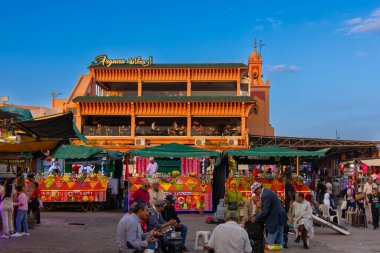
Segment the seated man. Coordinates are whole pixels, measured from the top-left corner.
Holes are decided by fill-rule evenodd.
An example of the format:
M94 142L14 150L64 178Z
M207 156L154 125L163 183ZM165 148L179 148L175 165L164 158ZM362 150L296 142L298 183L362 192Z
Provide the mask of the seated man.
M237 223L238 219L236 212L230 212L227 217L228 222L218 225L214 230L211 235L210 239L205 247L208 251L213 249L216 253L228 253L232 252L237 253L252 253L252 248L249 240L248 233Z
M303 193L297 193L296 196L296 200L293 204L293 208L294 226L295 230L297 233L297 238L295 242L299 243L301 238L303 240L304 248L309 250L308 239L313 237L314 235L313 223L312 216L312 209L311 204L307 201L304 200L304 196Z
M164 220L161 213L164 211L165 204L165 200L161 199L158 199L155 204L150 210L149 215L148 226L148 230L150 231L156 229L162 231L171 226L175 226L177 224L176 220L173 219L167 222Z
M143 233L141 226L141 220L147 219L149 213L148 208L145 204L141 203L134 203L132 210L132 214L127 213L123 216L118 225L117 230L117 244L119 249L119 253L132 253L139 250L143 250L147 248L149 243L154 243L155 241L154 236L158 236L157 231L153 230L149 233Z
M176 220L177 224L174 226L176 227L175 230L181 232L182 242L183 249L184 251L188 251L185 245L186 241L187 231L187 226L181 223L180 219L178 218L177 213L174 206L175 201L175 197L171 195L168 195L166 198L166 205L162 214L164 220Z

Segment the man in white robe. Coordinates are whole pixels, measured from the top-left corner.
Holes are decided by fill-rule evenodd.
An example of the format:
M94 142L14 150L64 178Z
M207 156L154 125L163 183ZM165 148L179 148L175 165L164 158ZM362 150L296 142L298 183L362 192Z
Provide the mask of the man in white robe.
M312 216L312 209L311 204L307 201L305 201L303 193L297 193L296 196L296 200L293 204L294 227L297 234L297 238L295 242L299 243L302 238L304 245L304 249L309 249L309 239L314 237L314 232Z

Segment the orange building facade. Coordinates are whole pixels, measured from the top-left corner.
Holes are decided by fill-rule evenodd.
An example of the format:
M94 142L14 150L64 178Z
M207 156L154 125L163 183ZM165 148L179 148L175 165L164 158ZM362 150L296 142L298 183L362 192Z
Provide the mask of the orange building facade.
M139 57L126 59L110 59L105 55L97 56L89 68L89 74L80 76L69 98L64 102L60 101L59 106L63 105L64 111L70 111L74 113L77 126L87 138L89 145L101 146L122 151L139 148L147 146L174 142L216 150L247 148L249 144L248 139L248 134L262 135L273 135L274 131L269 122L269 81L263 82L262 77L262 58L255 48L248 60L248 65L241 63L175 64L153 64L153 59L143 60Z

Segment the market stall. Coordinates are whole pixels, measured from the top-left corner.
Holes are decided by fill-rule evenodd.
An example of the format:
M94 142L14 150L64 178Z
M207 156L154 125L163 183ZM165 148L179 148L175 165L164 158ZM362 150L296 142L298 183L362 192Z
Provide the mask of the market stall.
M226 190L230 189L230 182L233 180L237 181L239 185L239 189L243 194L243 196L247 197L251 195L251 191L250 186L255 182L259 182L266 188L275 191L281 199L285 199L285 190L283 178L280 176L284 172L281 164L275 165L269 165L257 166L257 160L263 160L275 157L275 158L290 157L296 158L297 168L297 176L293 180L293 187L297 192L310 193L310 190L305 183L299 176L299 157L305 157L324 156L325 153L321 151L312 151L296 150L282 147L272 146L265 146L256 148L241 150L228 150L223 153L229 157L229 171L230 169L229 177L226 183ZM248 162L245 164L238 164L234 158L235 157L246 157Z
M51 175L45 177L37 178L40 184L42 199L46 208L50 209L54 207L67 207L80 208L86 211L98 211L107 201L107 190L113 190L114 194L118 194L119 184L119 178L110 177L117 169L114 161L123 159L123 153L94 147L82 146L63 145L57 152L54 157L57 159L64 159L64 167L62 168L63 176ZM72 171L75 166L82 167L85 163L94 167L94 173L84 174Z
M254 178L246 176L242 177L229 177L226 184L226 189L231 189L230 184L232 180L238 181L238 189L242 194L244 198L249 198L252 194L251 185L256 182L260 182L263 186L263 187L271 190L277 193L277 194L283 201L285 198L285 188L283 178L266 178L260 177ZM294 188L296 192L307 193L311 192L307 185L299 178L295 178L292 183Z
M133 170L130 177L126 176L132 184L129 194L131 194L141 186L141 179L146 178L152 181L158 178L161 182L161 189L167 194L175 195L177 199L176 206L177 211L195 211L199 210L212 211L212 174L207 174L205 163L205 157L214 157L219 155L219 152L201 149L185 145L173 143L131 151L129 155L134 158ZM149 158L165 158L173 161L177 160L177 166L169 170L161 170L159 165L158 170L153 176L146 173L146 168L149 162Z
M66 175L64 176L58 176L50 175L45 178L37 178L41 192L41 199L44 203L44 206L48 211L54 207L79 207L86 211L96 211L100 209L102 203L106 202L106 195L108 186L109 178L100 174L102 173L98 173L86 178Z

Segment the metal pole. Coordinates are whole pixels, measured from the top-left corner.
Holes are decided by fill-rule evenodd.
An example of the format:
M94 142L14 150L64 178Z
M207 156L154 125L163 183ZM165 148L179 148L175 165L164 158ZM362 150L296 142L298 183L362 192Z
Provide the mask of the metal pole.
M296 160L296 166L297 178L299 175L299 158L297 155Z

